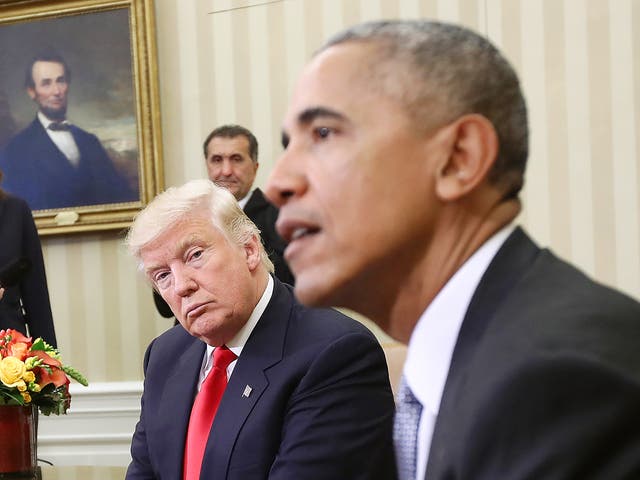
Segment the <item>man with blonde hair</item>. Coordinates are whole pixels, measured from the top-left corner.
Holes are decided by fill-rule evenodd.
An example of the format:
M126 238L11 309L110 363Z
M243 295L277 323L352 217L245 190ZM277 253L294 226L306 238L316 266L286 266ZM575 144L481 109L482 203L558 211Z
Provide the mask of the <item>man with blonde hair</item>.
M151 342L144 359L145 381L141 415L131 445L132 460L126 479L271 479L387 479L396 476L390 439L394 407L384 355L375 337L364 326L334 310L308 309L296 302L291 288L273 276L273 267L261 243L257 228L242 211L231 193L207 180L196 180L161 193L136 218L125 241L131 253L138 259L141 270L169 305L182 326L175 326Z

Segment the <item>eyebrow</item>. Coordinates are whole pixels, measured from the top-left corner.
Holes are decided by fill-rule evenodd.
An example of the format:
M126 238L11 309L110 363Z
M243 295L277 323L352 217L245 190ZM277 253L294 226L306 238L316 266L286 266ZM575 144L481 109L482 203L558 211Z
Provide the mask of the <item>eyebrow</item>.
M327 117L335 119L344 120L345 116L337 111L323 107L315 107L303 110L298 116L298 123L305 125L310 123L316 119L323 117Z
M318 118L329 118L339 120L346 120L345 116L337 111L324 107L313 107L304 110L298 115L297 120L298 124L304 126L308 125ZM281 140L282 146L286 149L290 139L288 133L283 129L281 136Z
M194 245L203 245L203 249L206 242L203 237L199 234L194 232L187 237L180 240L176 243L173 251L175 256L170 258L172 259L179 258L179 256L184 254L187 249ZM154 271L165 267L165 265L157 263L153 264L148 265L144 265L143 272L147 276Z

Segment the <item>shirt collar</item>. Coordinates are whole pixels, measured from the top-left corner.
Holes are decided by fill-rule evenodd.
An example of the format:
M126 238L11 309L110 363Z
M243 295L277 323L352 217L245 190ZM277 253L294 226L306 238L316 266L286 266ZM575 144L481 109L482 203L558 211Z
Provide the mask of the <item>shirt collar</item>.
M240 208L244 210L245 207L252 195L253 191L254 190L250 190L245 197L244 197L238 201Z
M416 397L424 407L430 410L433 415L437 415L453 352L461 326L472 297L485 271L502 245L516 227L511 224L504 227L483 244L462 266L449 280L423 312L410 338L407 356L403 371L406 381Z
M274 287L274 282L272 277L268 274L268 281L264 291L248 320L240 330L226 345L237 357L239 357L243 348L256 325L263 314L272 296ZM207 345L207 358L211 358L211 355L215 347Z
M69 124L69 123L66 119L61 121L56 121L52 120L47 117L40 111L37 111L37 116L39 120L45 129L46 131L48 128L50 124L55 123Z

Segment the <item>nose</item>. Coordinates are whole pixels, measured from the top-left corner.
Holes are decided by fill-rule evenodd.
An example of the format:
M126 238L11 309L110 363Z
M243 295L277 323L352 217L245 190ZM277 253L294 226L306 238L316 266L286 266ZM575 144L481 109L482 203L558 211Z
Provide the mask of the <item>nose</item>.
M228 158L226 158L222 161L221 170L223 176L230 176L233 174L233 170L231 162Z
M301 196L307 190L307 180L305 170L304 159L302 155L297 155L290 144L277 161L272 169L265 188L265 194L269 200L275 205L280 208L295 196Z
M197 283L190 274L189 269L182 267L184 268L174 268L172 274L173 275L174 289L176 294L182 297L188 296L195 291L198 287Z

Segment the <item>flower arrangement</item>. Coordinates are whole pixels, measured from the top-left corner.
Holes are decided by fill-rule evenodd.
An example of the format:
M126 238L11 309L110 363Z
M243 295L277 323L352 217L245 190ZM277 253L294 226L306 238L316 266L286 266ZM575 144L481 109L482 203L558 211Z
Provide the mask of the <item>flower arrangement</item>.
M36 405L43 415L57 414L65 414L70 406L69 377L87 387L88 382L82 374L73 368L62 364L59 351L39 338L32 342L31 337L26 337L18 331L12 329L0 330L0 405Z

